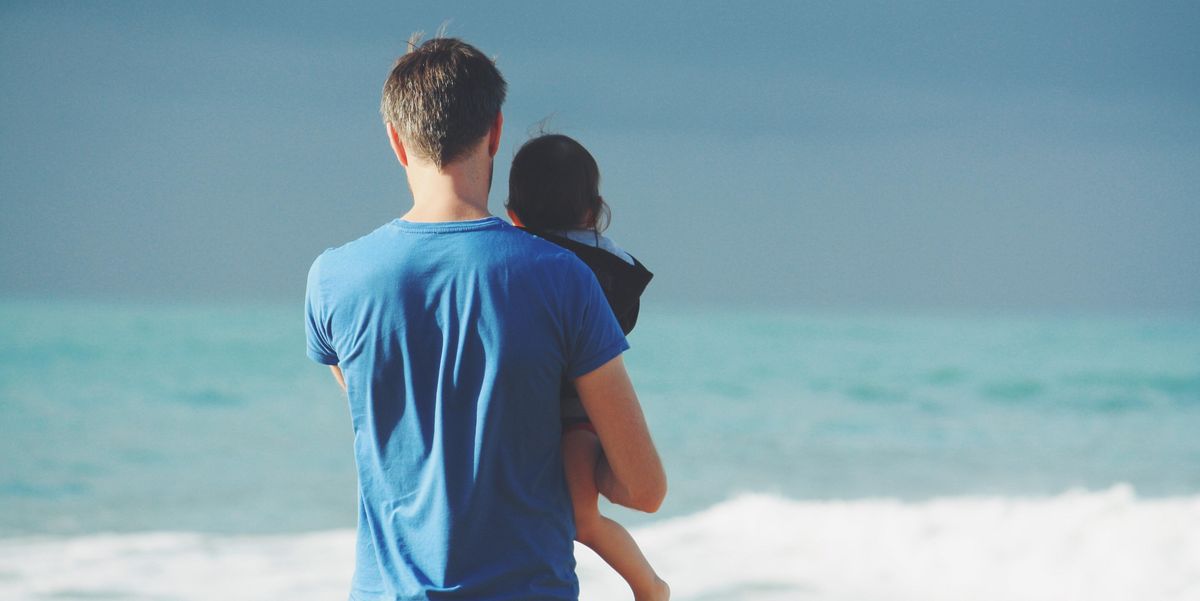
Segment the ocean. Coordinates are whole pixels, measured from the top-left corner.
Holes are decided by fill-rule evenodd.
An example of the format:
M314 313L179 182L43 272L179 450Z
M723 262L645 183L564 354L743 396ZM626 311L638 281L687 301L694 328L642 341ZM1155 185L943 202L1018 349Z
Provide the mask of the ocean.
M668 471L671 490L661 512L649 516L606 506L606 512L628 525L679 600L1200 600L1200 315L1108 316L931 316L743 310L652 305L645 307L625 358ZM184 305L0 301L0 599L311 600L344 598L351 574L356 501L350 427L344 399L326 369L305 358L301 305ZM620 580L586 548L577 549L583 600L630 599Z

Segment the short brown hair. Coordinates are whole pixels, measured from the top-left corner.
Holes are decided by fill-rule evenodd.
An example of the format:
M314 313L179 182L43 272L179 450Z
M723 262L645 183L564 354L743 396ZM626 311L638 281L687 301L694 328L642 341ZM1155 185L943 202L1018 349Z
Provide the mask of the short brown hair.
M435 38L418 45L419 36L414 36L408 52L397 60L383 87L381 110L385 122L392 124L411 151L435 163L439 168L454 161L486 134L499 112L506 95L506 83L493 61L476 48L456 38Z

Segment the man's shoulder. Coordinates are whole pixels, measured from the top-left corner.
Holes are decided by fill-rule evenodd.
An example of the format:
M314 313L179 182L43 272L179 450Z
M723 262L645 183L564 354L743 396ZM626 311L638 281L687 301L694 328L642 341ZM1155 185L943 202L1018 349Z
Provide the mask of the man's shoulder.
M557 257L572 256L575 254L539 234L515 227L511 227L514 236L529 248L532 252L550 257Z
M521 254L525 256L531 268L538 268L561 272L591 275L593 271L580 258L575 252L542 236L516 227L511 227L515 239L519 240Z
M572 271L579 270L590 271L584 263L572 252L545 239L497 219L495 226L487 229L485 238L461 239L454 237L439 237L440 242L453 245L459 239L462 243L485 247L488 252L478 256L504 263L509 268L524 267L531 270ZM358 238L337 246L328 248L317 256L310 271L359 271L381 259L408 234L400 220L393 220ZM430 241L427 237L412 248L427 248Z
M315 259L314 263L324 261L333 261L369 250L369 248L383 241L389 229L395 222L388 222L366 234L337 246L327 248Z

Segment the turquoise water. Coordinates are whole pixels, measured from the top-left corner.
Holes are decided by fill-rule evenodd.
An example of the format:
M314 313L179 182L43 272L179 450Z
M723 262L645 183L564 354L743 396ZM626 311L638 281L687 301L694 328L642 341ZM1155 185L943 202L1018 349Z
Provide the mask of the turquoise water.
M652 518L617 512L633 526L695 514L743 493L763 493L796 501L887 497L916 502L939 496L1055 495L1074 488L1104 490L1123 482L1145 497L1200 494L1200 317L990 317L837 316L651 307L645 310L626 358L672 480L664 511ZM170 530L204 533L293 533L353 527L355 504L351 436L343 398L325 369L305 359L301 306L146 306L111 304L4 302L0 312L0 537Z

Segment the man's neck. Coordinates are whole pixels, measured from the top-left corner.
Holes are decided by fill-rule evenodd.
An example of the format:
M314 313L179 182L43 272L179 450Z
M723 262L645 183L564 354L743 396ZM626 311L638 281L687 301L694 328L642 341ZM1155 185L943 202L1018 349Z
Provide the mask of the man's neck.
M409 164L407 172L410 187L414 201L412 209L402 217L406 220L416 222L444 222L480 219L490 216L487 205L491 179L492 163L490 157L475 156L456 161L439 169L431 163Z
M415 200L413 208L403 215L404 220L412 222L430 222L428 223L463 221L482 219L491 216L486 207L486 199L482 208L476 203L462 201L458 199L447 199L434 202L423 203Z

